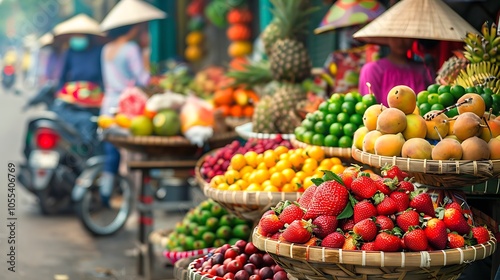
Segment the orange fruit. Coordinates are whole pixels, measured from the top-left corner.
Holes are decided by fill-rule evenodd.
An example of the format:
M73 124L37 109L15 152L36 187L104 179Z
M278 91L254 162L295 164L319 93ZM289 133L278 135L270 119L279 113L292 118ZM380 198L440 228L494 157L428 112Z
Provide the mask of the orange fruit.
M304 171L300 171L296 172L296 173L295 177L299 179L303 182L308 176Z
M238 171L234 170L229 170L225 172L224 176L228 184L232 184L236 182L237 180L241 179L241 176Z
M229 186L227 190L230 191L240 191L242 190L240 186L241 185L236 184L233 184L229 185Z
M228 49L228 53L230 57L240 57L245 56L251 53L252 51L252 43L248 41L233 41L230 45Z
M248 186L249 185L248 182L242 179L239 180L235 183L240 186L242 190L245 190Z
M267 170L268 168L265 162L260 162L257 167L258 170L264 169Z
M278 156L276 154L273 150L268 150L264 152L264 161L265 165L269 168L275 166L278 160Z
M282 192L296 192L298 188L299 187L295 187L291 184L287 183L288 184L283 185L281 189Z
M220 190L227 190L229 187L230 186L226 183L219 183L221 184L217 185L217 189Z
M303 188L306 189L310 187L310 186L314 184L311 180L311 178L314 178L310 176L308 177L306 177L304 181Z
M307 155L311 158L315 159L315 160L320 162L321 161L325 158L325 154L322 148L318 146L310 146L308 147L310 148L306 149Z
M240 170L239 171L242 177L242 179L244 175L248 173L251 173L254 169L254 168L248 165L245 166Z
M320 165L319 165L321 169L323 169L328 170L332 168L334 164L333 163L328 157L327 159L323 159L320 163Z
M254 107L250 105L248 105L243 108L243 116L250 118L253 116L254 112Z
M193 32L189 32L186 37L186 45L199 45L203 42L204 34L200 31L191 31Z
M256 183L252 183L244 190L251 192L263 191L262 190L262 186Z
M295 169L299 169L302 164L304 163L304 159L300 154L294 153L289 156L289 161L291 164Z
M283 171L283 170L292 168L292 163L291 165L290 161L284 160L279 160L276 164L275 166L277 171Z
M231 159L230 166L235 170L240 170L247 165L246 159L245 159L244 155L240 154L235 154Z
M294 177L290 182L291 185L298 189L299 188L302 186L302 180L296 177Z
M195 61L199 61L203 56L203 52L202 48L198 45L188 45L184 53L186 59L193 62Z
M287 147L283 146L279 146L275 148L274 151L278 156L284 154L288 152L290 150Z
M244 157L248 165L254 168L256 168L258 164L257 162L257 158L258 154L257 153L253 151L249 151L244 154Z
M336 164L335 166L334 164L330 170L334 173L337 174L340 174L344 172L345 168L343 165Z
M143 114L144 115L149 118L151 119L155 118L154 117L157 113L156 111L152 111L148 110L145 106Z
M295 176L296 174L294 170L290 168L288 168L281 171L281 172L285 177L287 182L291 182L291 181Z
M131 124L131 119L127 116L125 114L119 113L117 114L116 114L114 119L116 124L123 128L129 128Z
M280 187L282 187L287 181L286 177L281 173L277 172L278 173L272 173L270 177L270 180L271 184L279 188Z
M98 117L97 124L100 128L106 129L112 126L115 122L115 121L113 118L113 117L105 115L101 115Z
M263 190L263 191L268 192L279 192L279 188L275 186L271 185L266 186Z

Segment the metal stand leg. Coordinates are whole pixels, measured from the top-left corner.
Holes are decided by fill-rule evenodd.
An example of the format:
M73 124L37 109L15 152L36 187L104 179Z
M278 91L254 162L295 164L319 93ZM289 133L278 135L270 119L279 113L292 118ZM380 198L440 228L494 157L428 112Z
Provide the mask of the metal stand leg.
M140 249L138 259L138 274L145 276L146 279L151 279L152 261L153 256L152 255L153 252L152 247L148 239L153 227L153 216L152 205L154 200L151 194L151 186L150 188L151 179L149 174L149 170L142 170L142 182L139 194L139 198L138 200L142 206L137 208L139 208L139 234L138 238Z

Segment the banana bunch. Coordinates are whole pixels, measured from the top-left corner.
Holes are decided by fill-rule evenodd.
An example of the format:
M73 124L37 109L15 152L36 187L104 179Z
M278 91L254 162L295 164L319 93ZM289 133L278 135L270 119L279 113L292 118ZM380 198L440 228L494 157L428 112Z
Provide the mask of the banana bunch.
M483 23L481 30L481 34L477 34L468 32L464 41L466 43L465 47L464 55L467 59L473 63L478 63L482 61L489 61L493 63L500 63L500 36L497 36L497 27L495 23L492 23L490 27L487 21Z
M466 68L461 70L454 83L455 84L463 86L465 88L475 86L479 86L486 87L492 89L494 93L500 92L500 65L489 61L483 61L481 62L468 64Z

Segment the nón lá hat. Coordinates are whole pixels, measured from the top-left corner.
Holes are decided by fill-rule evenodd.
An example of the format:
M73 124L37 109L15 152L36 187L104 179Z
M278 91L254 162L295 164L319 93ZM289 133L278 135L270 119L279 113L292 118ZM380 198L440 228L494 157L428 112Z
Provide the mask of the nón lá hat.
M352 35L353 37L361 41L370 43L385 44L385 38L391 37L453 41L463 41L467 32L480 33L445 3L440 0L401 0L377 18Z
M345 27L364 24L380 16L385 10L384 6L376 0L338 0L331 7L323 18L318 27L314 31L315 34L319 34L325 32Z
M167 15L166 13L142 0L121 0L116 4L106 16L102 22L100 26L102 31L107 31L116 28L133 24L150 21L150 20L161 19L165 18Z
M71 18L58 24L54 27L53 32L54 36L57 36L69 34L86 34L102 36L103 35L100 29L99 24L97 21L85 14L79 14Z
M52 44L54 41L54 37L52 33L51 32L47 32L49 33L46 33L39 38L38 37L38 42L41 48L42 47L47 46Z

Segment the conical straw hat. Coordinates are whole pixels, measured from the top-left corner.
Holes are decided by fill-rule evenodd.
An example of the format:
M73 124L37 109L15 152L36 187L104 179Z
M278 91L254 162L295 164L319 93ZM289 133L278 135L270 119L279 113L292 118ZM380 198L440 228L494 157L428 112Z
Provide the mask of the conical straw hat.
M151 5L141 0L122 0L117 3L107 15L102 22L100 26L102 31L107 31L115 28L138 23L145 22L152 20L165 18L167 15L166 13Z
M345 27L363 24L373 20L382 14L385 10L384 6L376 0L339 0L334 4L333 4L318 26L314 31L315 34L319 34L325 32Z
M53 32L54 36L58 36L68 34L86 34L102 36L103 35L100 29L99 24L97 21L90 17L85 14L79 14L65 21L58 24L54 27Z
M54 37L52 33L48 32L43 35L38 39L38 43L40 44L40 48L41 47L47 46L52 44L54 40Z
M380 16L355 33L354 32L353 37L362 41L379 44L384 44L387 37L391 37L453 41L463 41L467 32L480 33L441 0L401 0Z

